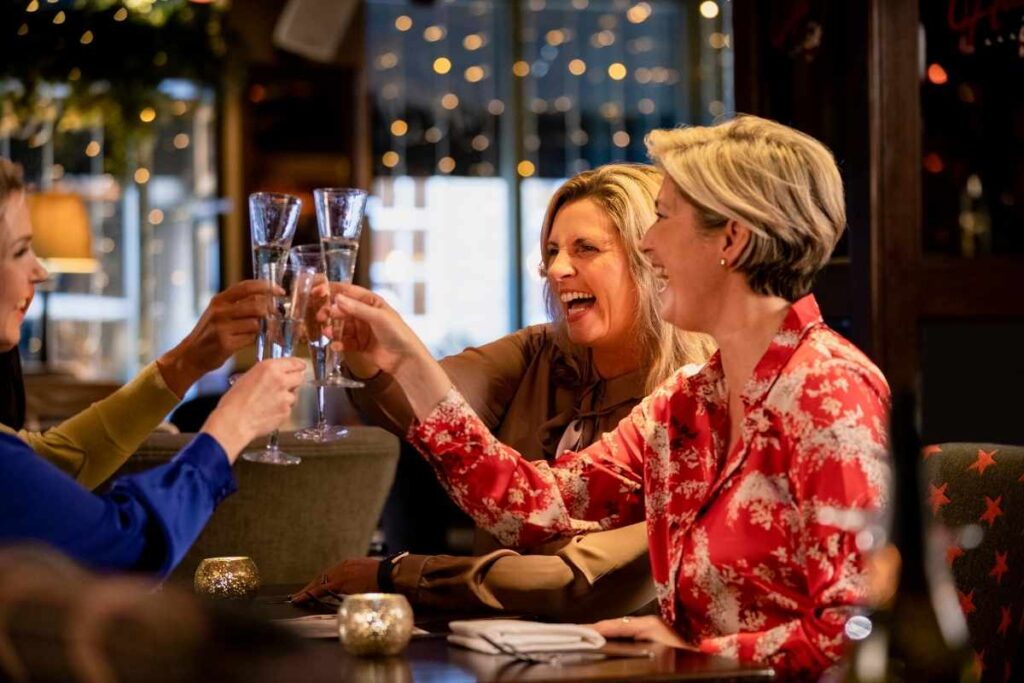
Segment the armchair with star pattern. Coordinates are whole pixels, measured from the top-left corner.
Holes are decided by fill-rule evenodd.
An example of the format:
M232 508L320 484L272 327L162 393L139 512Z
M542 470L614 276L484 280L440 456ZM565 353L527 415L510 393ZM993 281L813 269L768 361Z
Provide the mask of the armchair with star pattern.
M1024 680L1024 603L1024 447L986 444L948 443L923 448L928 500L934 519L955 532L945 558L951 567L962 609L966 618L975 655L975 670L980 673L982 681L1003 681Z

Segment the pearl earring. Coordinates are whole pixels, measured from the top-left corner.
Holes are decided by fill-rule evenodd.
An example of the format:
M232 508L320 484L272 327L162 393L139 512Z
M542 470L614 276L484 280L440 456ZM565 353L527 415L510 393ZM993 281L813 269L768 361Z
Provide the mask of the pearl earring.
M719 262L720 266L725 267L726 267L726 262L725 258L721 258Z

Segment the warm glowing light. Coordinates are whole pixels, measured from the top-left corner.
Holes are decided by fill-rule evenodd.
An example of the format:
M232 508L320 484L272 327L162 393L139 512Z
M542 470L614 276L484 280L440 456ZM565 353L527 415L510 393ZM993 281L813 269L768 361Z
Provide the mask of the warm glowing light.
M485 72L483 68L479 66L471 66L466 69L464 73L465 80L469 82L474 83L481 81L485 76Z
M400 137L405 135L408 131L408 126L407 122L401 119L397 119L391 123L390 129L393 136Z
M397 83L387 83L381 89L381 95L386 100L392 100L397 98L400 93L400 89Z
M648 115L654 113L655 109L655 102L650 98L642 98L637 104L638 111L643 114Z
M729 35L718 32L713 32L709 37L709 45L715 49L721 49L729 46Z
M608 120L615 120L621 116L621 111L619 106L616 102L604 102L599 108L599 111L604 118Z
M86 30L80 38L80 44L87 45L92 43L94 39L94 33L90 30Z
M720 116L724 113L725 109L723 102L718 100L712 100L709 104L708 108L711 115L715 116Z
M433 61L433 70L437 73L443 75L449 73L452 65L450 60L445 57L439 57Z
M587 144L589 137L587 133L581 129L577 129L570 133L570 140L575 144L579 146Z
M388 168L393 168L398 165L400 158L399 154L394 151L388 151L383 154L381 159L382 165Z
M86 147L85 152L86 156L93 158L99 155L101 151L101 144L97 141L93 140L88 143Z
M159 51L154 55L153 60L153 64L159 67L163 66L167 64L168 58L167 53L163 51Z
M456 163L454 159L449 156L444 156L438 162L437 167L440 172L444 174L449 174L455 169Z
M579 10L584 10L588 8L589 4L589 0L572 0L572 5L574 9Z
M182 100L178 100L173 103L172 110L175 116L179 116L183 115L187 112L188 106L186 102Z
M489 113L495 116L503 114L505 107L502 101L497 99L493 99L488 103L487 108Z
M29 30L28 24L26 23L20 26L17 32L17 35L24 36L28 34Z
M617 147L624 148L628 146L630 142L630 137L628 133L624 131L617 131L612 137L613 142Z
M927 70L927 77L930 82L937 85L942 85L948 82L948 75L945 69L939 63L932 63Z
M128 16L128 12L126 8L122 7L116 11L113 17L115 21L121 22L126 20Z
M480 48L484 45L483 37L479 34L467 34L463 40L463 47L469 51L474 51Z
M78 67L74 67L69 71L68 78L69 81L78 81L81 77L81 71Z
M610 30L603 30L592 35L590 39L591 46L599 48L611 46L615 41L615 34Z
M391 69L397 65L399 61L397 54L390 52L386 52L380 55L379 55L376 61L379 70L384 70Z
M926 155L923 160L923 165L926 171L935 174L941 173L945 167L942 157L938 153L933 152Z
M542 98L534 98L531 102L530 107L531 111L536 114L542 114L546 112L548 108L548 102Z
M471 144L474 150L481 152L485 150L489 147L490 143L489 138L485 135L481 134L476 136L472 139Z
M609 77L615 80L623 80L627 75L627 69L622 63L616 62L609 65L608 72Z
M133 176L136 183L140 184L144 184L148 182L150 178L150 172L145 168L140 168L135 171L134 176Z
M552 46L556 47L563 44L566 40L565 32L561 30L556 29L548 31L545 37L547 43Z
M403 32L410 30L412 28L413 24L412 18L406 15L401 15L395 19L394 25L397 30Z
M719 5L713 0L706 0L700 4L699 11L703 17L709 19L715 18L719 13Z
M186 149L190 143L190 139L188 135L184 133L178 133L173 139L173 144L176 149L181 150Z
M64 11L60 11L53 17L53 24L57 25L65 24L66 16Z
M535 166L530 160L522 160L517 165L517 173L522 177L531 177L535 172Z
M441 99L441 103L442 107L448 110L454 110L459 104L459 99L457 95L453 93L446 93Z
M158 209L154 209L149 212L148 217L149 222L153 225L158 225L162 223L164 219L164 214L162 210Z
M38 11L39 7L39 4L37 0L32 0L26 8L26 12L32 13Z
M518 77L524 77L528 75L530 71L530 65L525 61L522 60L515 62L512 68L513 74Z
M643 22L650 17L652 10L651 6L646 2L640 2L626 11L627 20L634 24L638 24Z
M563 95L556 98L554 103L555 109L560 112L565 112L569 111L572 107L572 99L567 96Z
M446 34L445 29L436 25L431 25L424 30L423 36L426 41L431 42L437 42L444 38Z
M156 117L156 112L154 108L150 107L146 107L139 113L139 117L142 122L146 123L150 123L154 121Z
M424 137L427 142L431 143L435 143L439 142L442 138L442 133L440 129L436 127L431 127L425 131Z
M586 71L587 67L585 62L581 59L576 58L570 61L568 65L568 69L570 73L576 76L582 76Z

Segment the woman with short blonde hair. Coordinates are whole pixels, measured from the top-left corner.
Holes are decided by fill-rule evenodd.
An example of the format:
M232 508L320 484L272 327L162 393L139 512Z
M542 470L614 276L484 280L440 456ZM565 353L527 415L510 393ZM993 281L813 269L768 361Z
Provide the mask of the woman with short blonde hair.
M794 301L810 292L814 276L828 261L843 232L846 223L842 181L831 153L818 141L805 134L771 121L748 115L711 127L687 127L653 131L645 138L650 157L672 180L695 210L702 229L708 232L723 228L731 219L747 226L752 233L747 247L731 266L748 277L751 288L758 293Z
M492 436L397 315L378 297L352 286L335 303L352 328L344 343L389 365L418 419L408 437L435 469L452 498L482 526L510 545L529 544L594 529L612 529L645 519L652 576L657 587L661 615L608 620L594 625L605 636L653 640L743 660L769 663L786 678L816 679L843 656L847 623L869 599L865 550L857 545L857 534L884 511L888 480L886 432L889 391L883 375L859 350L825 325L813 295L806 294L815 273L825 264L845 224L839 170L822 144L775 121L746 117L709 127L653 132L648 138L653 159L668 173L657 197L658 218L641 243L659 281L661 316L677 328L708 333L720 348L696 375L674 374L647 397L612 431L584 450L563 453L555 463L531 463Z

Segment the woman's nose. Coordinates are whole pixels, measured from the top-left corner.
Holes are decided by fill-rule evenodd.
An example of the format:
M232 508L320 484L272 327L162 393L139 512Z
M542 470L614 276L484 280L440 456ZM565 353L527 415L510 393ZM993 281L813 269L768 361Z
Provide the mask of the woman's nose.
M49 277L49 273L38 258L35 258L35 264L32 275L33 283L41 283L46 281Z
M551 278L556 279L560 279L572 275L574 271L570 258L562 252L558 252L551 260L548 266L548 273Z

